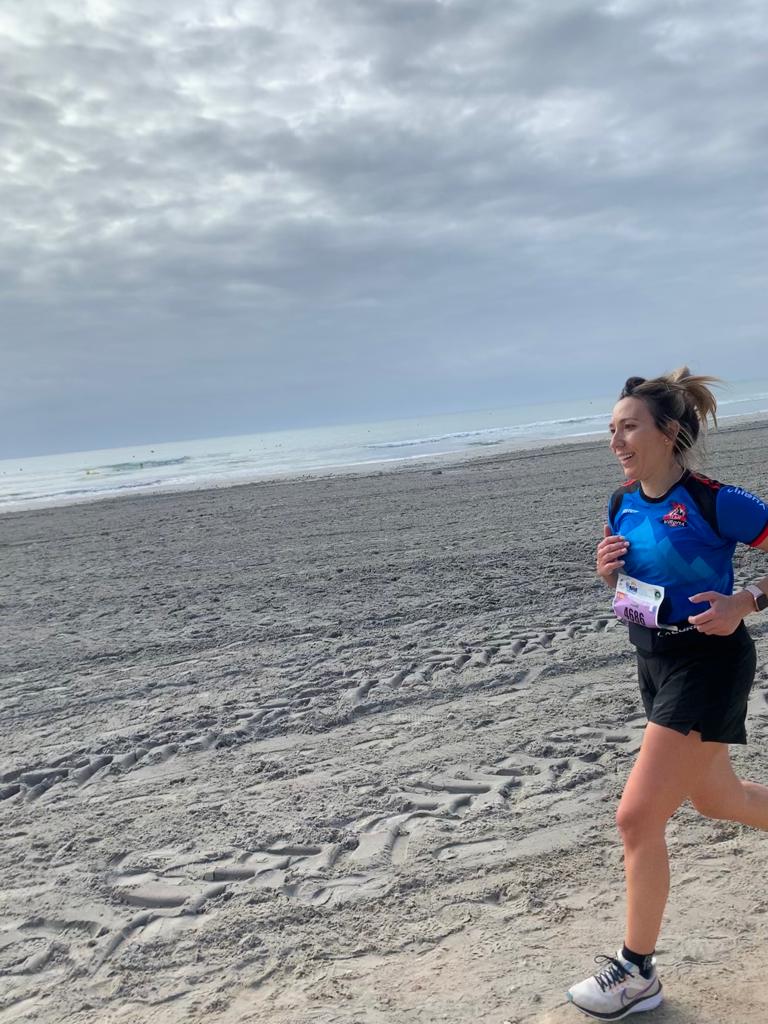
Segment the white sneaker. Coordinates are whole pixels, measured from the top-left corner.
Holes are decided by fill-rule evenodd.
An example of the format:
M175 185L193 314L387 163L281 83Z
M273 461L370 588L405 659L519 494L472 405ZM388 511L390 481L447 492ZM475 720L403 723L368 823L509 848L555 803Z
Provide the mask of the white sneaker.
M595 957L595 962L604 966L597 974L574 986L567 993L568 999L582 1012L595 1019L606 1021L618 1020L630 1014L653 1009L659 1006L663 998L661 984L654 968L651 978L647 979L640 974L639 968L623 959L619 950L615 958L603 955Z

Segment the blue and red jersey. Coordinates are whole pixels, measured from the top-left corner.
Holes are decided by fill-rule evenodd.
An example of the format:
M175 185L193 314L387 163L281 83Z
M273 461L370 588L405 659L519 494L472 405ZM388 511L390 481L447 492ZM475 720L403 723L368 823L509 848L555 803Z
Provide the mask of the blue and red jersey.
M609 503L608 522L612 533L624 536L629 543L623 571L634 578L665 588L665 599L660 611L660 620L666 623L680 623L709 607L708 603L691 603L690 596L705 591L714 591L728 595L733 591L733 555L738 542L758 547L768 536L768 505L755 495L738 487L723 484L687 470L678 482L665 494L657 498L646 497L638 480L629 482L615 491Z

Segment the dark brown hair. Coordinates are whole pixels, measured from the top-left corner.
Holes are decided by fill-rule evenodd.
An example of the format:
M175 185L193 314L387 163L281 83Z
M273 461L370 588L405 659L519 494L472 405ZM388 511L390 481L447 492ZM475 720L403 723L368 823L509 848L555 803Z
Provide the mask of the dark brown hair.
M706 432L708 416L717 427L716 410L718 401L708 385L719 381L717 377L693 375L686 365L668 374L650 379L631 377L626 381L619 398L633 397L643 400L650 410L658 429L674 441L674 453L682 466L689 469L700 453L702 436Z

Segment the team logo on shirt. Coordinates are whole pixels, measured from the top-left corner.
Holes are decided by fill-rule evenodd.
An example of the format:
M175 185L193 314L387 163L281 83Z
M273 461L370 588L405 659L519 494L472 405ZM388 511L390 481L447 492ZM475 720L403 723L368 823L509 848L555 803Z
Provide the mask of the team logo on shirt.
M683 504L678 502L674 502L671 509L667 514L663 516L661 521L666 525L674 528L688 526L687 518L688 514L687 507Z

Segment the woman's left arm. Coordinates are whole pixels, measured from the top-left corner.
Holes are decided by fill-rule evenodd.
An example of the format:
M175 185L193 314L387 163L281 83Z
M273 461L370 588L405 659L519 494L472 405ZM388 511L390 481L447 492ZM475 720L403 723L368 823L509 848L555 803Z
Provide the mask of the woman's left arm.
M702 613L689 617L688 621L697 628L699 632L711 635L729 635L737 629L741 621L749 615L756 612L755 598L749 590L743 590L729 596L714 592L705 592L693 595L690 599L693 603L706 601L710 602L710 608ZM755 581L753 585L758 587L764 594L768 595L768 575ZM755 547L759 550L768 551L768 537Z
M739 487L721 486L717 493L717 524L720 535L731 540L747 544L753 548L768 552L768 504L757 496ZM745 617L757 611L756 597L747 589L731 595L727 595L712 591L695 594L690 597L692 603L709 602L710 606L706 611L689 617L688 621L703 633L713 635L729 635L734 632ZM768 596L768 575L755 582L755 586Z
M752 585L758 587L768 597L768 575L755 581ZM768 531L759 543L753 545L756 550L760 550L768 552ZM752 612L756 610L754 606L754 596Z

